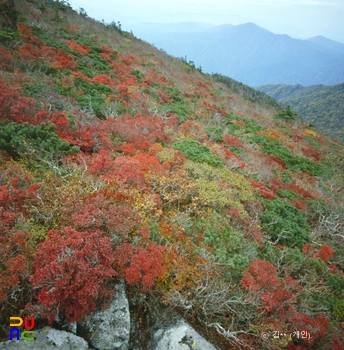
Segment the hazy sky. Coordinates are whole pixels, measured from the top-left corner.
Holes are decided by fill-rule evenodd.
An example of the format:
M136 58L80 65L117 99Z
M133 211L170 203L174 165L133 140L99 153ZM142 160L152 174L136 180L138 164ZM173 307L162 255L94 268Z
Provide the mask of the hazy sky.
M120 21L124 30L131 31L131 25L145 22L166 23L193 22L203 22L217 24L237 24L252 22L277 34L288 34L293 37L301 39L322 35L334 40L344 43L344 0L239 0L235 1L230 0L101 0L69 0L71 6L75 9L84 8L89 16L98 20L103 20L107 23Z

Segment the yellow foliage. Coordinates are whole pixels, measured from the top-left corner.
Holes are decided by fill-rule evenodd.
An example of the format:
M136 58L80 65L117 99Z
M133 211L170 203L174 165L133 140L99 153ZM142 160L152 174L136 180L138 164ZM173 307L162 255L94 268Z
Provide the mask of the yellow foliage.
M220 169L212 167L207 164L196 163L191 161L185 163L184 167L195 180L201 200L203 199L205 203L218 208L233 207L238 209L242 217L248 218L248 214L244 207L243 202L256 199L255 190L243 175L236 173L225 168Z
M173 148L165 148L157 154L158 159L161 163L164 162L172 162L177 151Z
M305 133L315 138L316 138L317 134L316 132L308 129L305 129Z
M244 176L235 172L225 168L215 168L205 163L196 163L191 161L187 161L184 166L184 169L188 171L194 178L199 178L211 181L214 180L221 184L223 182L227 184L231 187L233 196L241 201L253 200L256 199L255 193L255 189L251 185Z
M155 173L148 174L148 180L153 186L155 192L159 193L163 203L163 206L177 206L179 210L181 206L186 206L190 207L189 210L195 205L194 201L197 197L197 186L187 175L185 171L177 171L179 172L169 173L167 175L159 174L153 174Z
M135 189L131 189L129 192L134 199L134 201L132 209L140 216L142 225L144 226L149 223L151 219L159 219L162 213L162 210L158 208L158 205L156 199L157 195L153 194L145 193L141 194L140 190Z

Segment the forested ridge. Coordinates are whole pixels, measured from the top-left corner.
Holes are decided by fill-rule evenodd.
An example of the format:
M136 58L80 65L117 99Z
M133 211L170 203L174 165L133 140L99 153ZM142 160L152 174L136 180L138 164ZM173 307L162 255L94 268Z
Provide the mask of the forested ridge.
M191 322L220 349L342 349L344 313L344 148L340 143L301 122L292 111L226 77L206 75L189 62L174 58L122 30L119 21L108 24L95 21L83 9L77 14L66 1L40 0L5 0L0 3L0 288L0 330L2 340L8 339L9 317L14 315L35 316L38 325L79 321L94 310L104 307L114 295L114 283L124 279L130 295L143 295L174 308ZM291 336L295 331L307 333L311 337ZM272 337L274 331L284 332L286 336ZM264 332L270 335L268 339L261 337Z
M344 83L331 86L317 85L305 87L298 85L267 85L256 88L269 95L285 105L289 105L299 113L300 117L304 123L312 125L326 134L339 141L343 144L344 140Z

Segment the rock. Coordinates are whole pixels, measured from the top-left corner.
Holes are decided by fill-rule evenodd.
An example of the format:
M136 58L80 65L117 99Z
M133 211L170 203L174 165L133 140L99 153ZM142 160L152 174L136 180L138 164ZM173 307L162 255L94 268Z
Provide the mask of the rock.
M47 327L33 332L34 334L35 340L31 341L25 340L11 340L4 342L0 342L0 349L12 350L84 350L89 349L87 342L83 339L71 333L50 328L51 327Z
M94 312L87 316L82 321L78 323L77 333L89 342L95 349L104 350L126 350L129 348L130 324L130 320L129 303L126 295L124 283L120 283L116 287L117 292L115 297L108 309L101 310Z
M173 310L162 307L158 307L150 306L151 312L149 322L154 324L148 330L146 339L147 349L152 350L217 350L217 348L196 332L194 328L188 323L178 314Z
M210 343L200 335L185 321L180 321L174 325L170 325L165 328L161 328L155 332L148 343L148 349L155 350L198 350L216 350L216 348Z

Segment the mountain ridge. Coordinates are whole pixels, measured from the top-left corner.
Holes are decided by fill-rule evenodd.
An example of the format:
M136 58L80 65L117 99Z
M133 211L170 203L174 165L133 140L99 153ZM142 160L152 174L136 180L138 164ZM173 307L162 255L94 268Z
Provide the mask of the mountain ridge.
M285 34L275 34L253 23L247 23L234 26L215 26L206 31L189 33L183 33L183 36L171 33L162 34L156 33L145 33L142 37L176 57L182 57L186 56L200 66L208 73L217 73L229 76L248 85L253 86L282 83L291 84L312 85L320 83L330 85L344 81L344 57L342 53L344 49L344 44L327 39L313 38L305 40L295 39Z
M289 105L294 109L299 112L302 120L307 123L312 124L318 129L336 139L344 144L344 128L343 130L344 120L343 114L344 106L344 83L331 86L319 85L304 87L300 85L269 85L257 87L257 90L262 91L285 105Z

